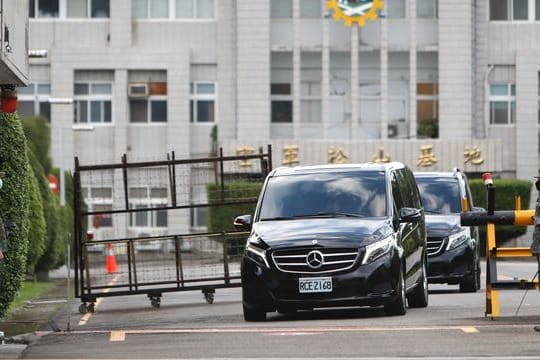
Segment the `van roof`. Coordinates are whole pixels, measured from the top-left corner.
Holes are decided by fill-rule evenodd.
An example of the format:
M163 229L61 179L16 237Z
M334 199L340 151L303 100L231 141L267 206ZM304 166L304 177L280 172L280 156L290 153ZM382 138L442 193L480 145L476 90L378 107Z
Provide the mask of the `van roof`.
M390 169L397 169L405 167L405 165L399 162L382 163L373 163L338 164L329 164L305 166L289 167L279 167L274 169L271 174L274 176L321 172L348 171L386 171Z

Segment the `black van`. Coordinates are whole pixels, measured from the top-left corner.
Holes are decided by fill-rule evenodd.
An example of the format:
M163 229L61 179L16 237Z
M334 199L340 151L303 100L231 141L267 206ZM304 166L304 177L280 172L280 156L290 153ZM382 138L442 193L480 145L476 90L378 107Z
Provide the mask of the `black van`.
M459 284L460 292L476 292L480 287L481 270L480 265L480 246L479 231L476 226L461 226L460 215L465 200L469 209L475 211L484 209L474 208L473 202L466 175L456 168L452 171L442 172L418 172L414 173L420 192L426 216L428 251L428 279L430 283L436 283Z
M386 164L357 164L313 166L275 169L266 177L254 215L238 216L234 222L237 229L250 230L241 266L242 278L243 312L246 321L262 321L268 312L288 313L303 309L338 306L383 306L387 315L404 315L408 307L426 307L428 303L427 256L425 221L417 186L412 172L403 164L395 162Z

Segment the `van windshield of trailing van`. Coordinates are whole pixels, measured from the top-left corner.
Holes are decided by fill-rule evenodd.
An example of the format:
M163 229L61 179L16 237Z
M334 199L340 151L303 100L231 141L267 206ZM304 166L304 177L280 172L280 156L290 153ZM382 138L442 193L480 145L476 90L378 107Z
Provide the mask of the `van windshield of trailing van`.
M444 214L461 213L461 197L459 189L459 185L457 179L453 178L421 177L416 177L416 181L418 186L421 198L424 208L426 214Z
M386 217L387 207L385 181L385 172L373 171L341 173L337 172L321 173L299 174L273 177L269 179L262 200L260 215L260 220L284 220L300 218L331 217L348 217L353 218L376 217Z

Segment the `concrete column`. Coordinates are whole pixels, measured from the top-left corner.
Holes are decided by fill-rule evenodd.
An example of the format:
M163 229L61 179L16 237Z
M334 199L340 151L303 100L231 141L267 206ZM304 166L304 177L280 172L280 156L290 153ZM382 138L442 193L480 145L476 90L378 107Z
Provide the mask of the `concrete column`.
M357 25L353 25L351 29L351 77L350 81L351 87L350 91L351 93L351 130L350 135L351 139L356 139L359 135L359 125L358 121L359 117L359 51L359 29Z
M416 0L408 0L407 3L408 7L409 27L409 108L408 121L409 125L407 138L417 138L417 32L416 25L417 21L416 16Z
M381 74L380 72L381 78L380 77L381 84L381 102L380 107L381 111L380 138L383 139L387 139L388 135L388 66L388 26L387 19L383 18L381 21L381 42L380 46L381 50L380 60Z

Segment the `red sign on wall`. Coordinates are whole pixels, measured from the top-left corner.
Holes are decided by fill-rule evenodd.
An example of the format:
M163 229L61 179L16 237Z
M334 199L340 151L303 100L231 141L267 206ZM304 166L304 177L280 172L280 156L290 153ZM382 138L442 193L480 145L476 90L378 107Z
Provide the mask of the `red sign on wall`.
M54 195L58 195L59 191L59 185L57 177L51 174L49 176L48 174L49 187Z

